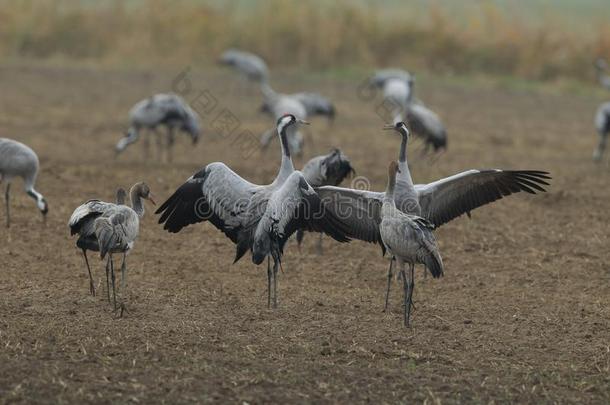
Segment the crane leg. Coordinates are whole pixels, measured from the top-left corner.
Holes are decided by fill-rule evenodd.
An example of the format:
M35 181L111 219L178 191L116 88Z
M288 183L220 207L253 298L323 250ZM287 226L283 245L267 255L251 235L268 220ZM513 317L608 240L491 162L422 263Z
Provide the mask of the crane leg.
M167 147L166 159L167 157L167 163L171 163L173 159L172 152L175 141L174 127L168 127L167 142L166 149Z
M157 129L154 129L153 132L155 137L157 154L157 161L160 162L162 158L162 147L163 149L162 143L162 139Z
M93 296L95 296L95 290L94 283L91 272L86 251L86 249L82 249L82 250L85 260L87 268L90 281L90 294Z
M123 256L121 268L121 288L123 291L126 287L126 253L127 252L123 253Z
M110 269L111 275L111 279L113 294L113 301L114 311L118 310L117 309L116 297L115 278L114 268L113 263L112 257L113 256L109 255Z
M404 316L405 326L408 327L410 323L410 316L412 304L412 299L414 287L414 264L410 263L409 276L410 277L406 277L404 270L404 264L403 267L403 279L405 295L405 314Z
M150 134L145 134L143 141L144 157L145 158L144 161L146 162L149 160L150 156Z
M599 143L594 152L593 157L594 161L601 161L607 143L608 133L600 133L600 138Z
M10 226L10 204L9 206L10 198L10 186L11 184L7 182L6 187L5 194L6 214L6 227L9 228Z
M108 256L106 264L106 282L107 299L109 304L111 299L110 296L110 282L109 278L110 272L110 256Z
M278 273L279 262L275 259L274 258L273 275L273 309L277 308L278 304L277 281L277 277Z
M270 259L268 255L267 277L268 275L268 308L272 307L271 306L271 284L272 272L270 264Z
M389 299L389 295L390 291L392 278L393 274L393 264L394 260L393 256L390 260L390 263L387 275L387 285L385 297L385 303L384 307L383 312L386 312L388 308Z
M403 264L400 271L403 281L403 311L404 309L403 316L403 321L406 328L408 325L408 284L406 280L406 276L404 266L404 264Z

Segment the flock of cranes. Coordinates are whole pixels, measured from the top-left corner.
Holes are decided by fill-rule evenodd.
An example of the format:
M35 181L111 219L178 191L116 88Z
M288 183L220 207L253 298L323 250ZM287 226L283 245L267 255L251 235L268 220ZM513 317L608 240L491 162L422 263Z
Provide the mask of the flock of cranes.
M294 167L293 156L304 153L302 127L308 125L308 116L321 115L333 120L337 111L332 102L320 94L308 92L289 94L278 93L270 85L269 69L259 56L231 49L221 56L220 62L234 68L259 87L263 98L262 110L274 118L274 128L262 134L261 143L265 148L276 138L279 144L280 158L276 176L269 185L252 184L222 162L209 163L186 180L156 210L159 224L169 233L178 233L190 225L209 221L235 245L235 263L248 253L255 266L267 262L267 303L270 308L278 306L278 273L288 241L294 234L299 247L306 231L326 234L337 242L346 243L356 240L378 244L382 254L389 257L385 303L386 310L395 265L399 271L403 286L404 323L409 326L415 280L414 265L419 264L436 279L446 272L433 231L444 224L479 207L519 192L534 194L544 191L550 180L549 172L537 170L469 170L426 184L415 184L408 163L410 137L412 133L422 137L426 145L436 150L447 147L447 132L439 117L414 96L415 78L406 71L394 69L379 70L368 79L369 85L380 90L387 104L391 122L383 128L397 134L397 161L381 162L377 169L387 167L387 188L383 191L359 190L339 185L355 171L350 161L339 148L307 161L301 172ZM114 255L121 256L121 296L124 292L127 269L126 259L138 237L140 221L145 212L144 201L155 204L150 188L145 182L138 182L128 192L118 188L115 202L89 200L76 208L68 221L71 235L77 235L76 246L82 251L89 278L89 293L96 295L94 279L86 252L99 252L101 260L106 262L106 281L107 299L122 316L125 309L124 300L117 298ZM196 143L202 133L197 114L176 94L157 94L136 104L129 113L129 129L116 145L117 155L138 140L143 130L147 154L151 136L156 136L160 161L164 148L169 162L177 130L185 133ZM39 165L37 156L29 147L13 140L0 138L0 179L6 183L6 225L10 225L9 194L11 182L15 177L23 177L27 194L34 199L44 217L48 211L47 201L35 188ZM610 127L610 102L601 106L596 121L601 140L594 156L601 159ZM166 126L165 138L157 132L159 126ZM600 73L601 84L610 83L610 79ZM599 73L606 68L605 63L597 62ZM320 238L317 250L322 253ZM196 232L188 236L197 239Z

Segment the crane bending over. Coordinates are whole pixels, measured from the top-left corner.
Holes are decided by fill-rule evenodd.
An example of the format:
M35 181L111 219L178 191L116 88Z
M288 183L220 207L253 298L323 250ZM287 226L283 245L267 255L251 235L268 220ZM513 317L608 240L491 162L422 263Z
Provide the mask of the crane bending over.
M232 67L249 80L260 84L263 83L267 83L269 79L269 71L266 64L262 58L252 53L233 49L229 49L222 54L219 60L219 63Z
M200 135L200 126L198 116L182 98L174 94L166 94L160 93L139 102L134 105L129 113L129 118L130 126L125 136L118 141L115 148L117 155L124 151L128 146L134 143L139 139L141 129L147 129L153 132L157 137L157 146L159 158L161 155L161 140L156 130L158 126L166 126L167 132L165 146L168 161L172 160L172 151L175 141L175 130L178 129L190 135L193 145L198 142ZM149 150L149 139L145 138L145 151L148 156Z
M383 244L387 250L398 262L403 281L404 307L404 326L409 326L410 315L414 288L414 267L416 263L424 264L434 277L439 279L443 274L443 263L432 231L435 227L424 218L404 213L397 208L394 198L394 193L396 182L396 174L400 172L398 162L392 161L389 166L388 181L381 208L380 234ZM405 273L405 264L409 264L409 274Z
M39 170L39 160L37 155L31 148L24 144L7 138L0 138L0 184L3 180L6 184L5 190L6 218L6 228L10 227L10 189L12 181L15 177L22 177L26 194L36 201L36 204L43 217L44 221L48 212L48 205L42 194L34 189Z
M355 172L347 156L338 148L334 148L328 154L315 157L309 160L304 166L302 170L304 176L307 182L313 187L319 187L327 185L336 186L340 184L344 179ZM299 248L299 250L304 236L304 230L300 229L296 233L296 238ZM322 255L322 239L323 235L320 233L317 246L318 253Z
M218 229L222 231L236 246L235 262L245 255L246 251L251 250L253 264L260 265L267 257L267 276L268 306L277 306L277 275L286 241L297 229L304 228L311 231L324 232L340 242L345 242L349 240L338 230L339 220L322 207L322 202L300 172L294 169L287 137L288 128L306 123L293 115L288 114L281 117L277 123L277 131L280 141L282 155L280 168L274 182L265 186L257 185L246 181L221 162L210 163L192 176L169 197L155 213L160 214L159 222L168 232L175 233L181 231L186 226L208 220ZM275 263L272 270L269 258Z

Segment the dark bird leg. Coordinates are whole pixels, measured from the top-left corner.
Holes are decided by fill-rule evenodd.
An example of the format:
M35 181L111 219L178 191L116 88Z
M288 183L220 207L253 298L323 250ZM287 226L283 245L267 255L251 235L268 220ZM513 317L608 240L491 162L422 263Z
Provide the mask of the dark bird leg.
M400 273L402 277L403 281L403 302L404 308L403 317L405 327L409 327L409 317L408 312L409 314L410 308L408 302L408 297L409 293L408 288L408 284L405 272L405 267L404 263L402 263Z
M278 260L274 258L273 275L273 309L277 308L278 304L277 281L277 277L278 273L279 262Z
M124 252L123 255L122 263L121 268L121 288L123 291L126 287L126 252Z
M168 126L167 141L167 146L166 144L167 152L166 150L167 163L171 163L173 159L172 151L175 141L174 127L172 126Z
M111 274L111 278L113 294L113 301L114 311L118 310L117 309L116 297L115 278L114 268L113 263L112 256L110 253L109 256L110 268Z
M408 291L408 297L407 301L408 305L408 310L406 314L406 326L409 326L409 322L411 310L412 303L413 303L414 281L414 264L412 263L408 266L410 266L409 272Z
M11 184L7 182L6 187L5 195L6 213L6 227L9 228L10 226L10 209L9 202L10 190L10 186Z
M268 266L267 270L268 280L268 308L272 307L271 306L271 284L272 272L270 264L270 259L268 255Z
M163 149L161 136L156 128L152 130L155 137L157 153L157 161L160 162L162 158L162 149Z
M304 232L302 229L298 229L296 233L296 239L299 252L300 253L301 253L301 249L302 241L304 236Z
M90 280L90 294L93 296L95 296L95 290L94 283L91 272L86 251L86 249L82 249L83 254L85 259L86 264Z
M393 267L394 257L390 258L390 263L387 275L387 285L385 299L385 303L384 307L383 312L386 312L388 307L389 300L389 296L391 285L392 278L393 274Z
M120 313L119 317L123 318L123 313L127 310L124 302L124 298L126 289L126 252L124 252L123 255L122 263L121 268L121 292L120 309Z
M145 162L149 161L150 157L150 133L146 134L145 135L143 141L144 155L145 159L144 160Z
M106 277L107 285L106 283L107 291L107 298L109 304L110 302L110 282L109 278L110 268L110 256L108 256L106 264Z
M595 150L593 156L594 161L601 161L607 142L608 133L600 133L599 136L600 137L598 145Z

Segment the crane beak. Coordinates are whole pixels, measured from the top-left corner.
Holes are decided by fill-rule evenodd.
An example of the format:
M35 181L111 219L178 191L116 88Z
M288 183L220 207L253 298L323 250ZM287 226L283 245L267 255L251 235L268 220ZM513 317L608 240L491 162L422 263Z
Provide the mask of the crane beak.
M395 129L394 125L390 124L386 124L385 126L384 124L383 130L391 130Z
M306 125L310 125L310 123L306 121L299 119L296 121L300 124Z
M156 206L156 204L153 198L153 197L152 193L149 193L149 195L147 199L155 206Z

